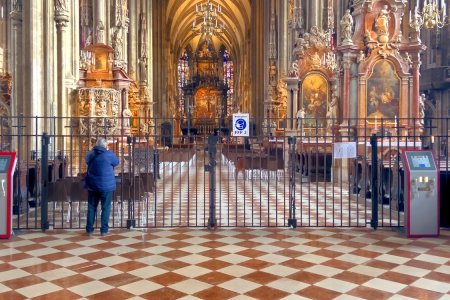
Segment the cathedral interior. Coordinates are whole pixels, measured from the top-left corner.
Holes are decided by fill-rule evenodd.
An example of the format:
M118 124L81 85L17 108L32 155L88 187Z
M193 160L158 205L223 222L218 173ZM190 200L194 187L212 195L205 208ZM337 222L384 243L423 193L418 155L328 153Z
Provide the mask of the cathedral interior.
M161 132L165 120L170 120L172 136L188 132L208 133L218 127L229 129L233 113L249 113L255 134L297 129L297 118L302 117L305 129L316 127L325 128L330 132L372 126L384 119L386 125L400 125L408 130L427 131L424 118L448 118L448 48L447 44L448 28L446 20L447 1L438 1L436 11L426 5L428 1L336 1L332 0L310 1L255 1L245 0L221 1L141 1L111 0L41 1L1 0L0 28L1 116L76 117L109 117L98 124L81 120L77 126L80 134L108 125L108 132L149 133ZM49 121L26 127L39 132L67 133L69 129L59 121L53 126ZM430 129L435 136L447 130L442 127Z
M0 152L15 152L18 158L10 184L12 240L0 241L0 299L450 299L450 165L449 161L450 91L450 31L448 14L449 0L0 0ZM83 235L87 218L88 192L84 187L83 175L87 170L85 156L100 136L107 140L109 149L119 157L109 222L110 234L104 234ZM420 221L435 221L439 236L406 239L410 194L425 195L427 210L435 197L440 206L430 214L420 212ZM428 151L436 164L436 180L420 178L409 185L403 150Z

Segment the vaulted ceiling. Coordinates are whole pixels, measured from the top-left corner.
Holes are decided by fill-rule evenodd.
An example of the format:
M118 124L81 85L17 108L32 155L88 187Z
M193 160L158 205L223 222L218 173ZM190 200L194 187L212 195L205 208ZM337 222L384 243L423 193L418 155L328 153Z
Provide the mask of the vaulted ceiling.
M222 8L222 12L219 18L225 25L226 31L219 36L213 36L213 41L216 46L223 43L229 50L233 56L237 57L244 42L250 26L251 12L250 0L210 0L213 5L221 4ZM167 8L166 23L170 26L169 30L170 44L171 49L178 57L182 49L190 44L193 49L196 49L200 36L196 34L192 31L192 24L195 17L196 4L204 3L208 0L169 0ZM199 23L202 21L198 16L196 22Z

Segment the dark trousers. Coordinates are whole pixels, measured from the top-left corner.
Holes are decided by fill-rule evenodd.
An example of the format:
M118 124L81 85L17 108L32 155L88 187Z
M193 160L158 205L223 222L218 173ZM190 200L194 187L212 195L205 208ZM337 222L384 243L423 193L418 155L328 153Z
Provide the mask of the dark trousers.
M97 208L100 201L101 203L101 222L100 233L107 233L109 228L108 224L109 220L111 205L113 192L102 192L88 191L88 208L86 228L86 233L92 233L94 229L94 225L95 219L97 212Z

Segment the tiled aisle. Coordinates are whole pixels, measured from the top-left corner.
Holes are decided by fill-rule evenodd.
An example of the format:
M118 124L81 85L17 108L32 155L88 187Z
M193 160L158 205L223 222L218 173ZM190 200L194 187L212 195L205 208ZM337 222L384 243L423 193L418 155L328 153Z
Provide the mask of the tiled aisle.
M442 230L440 238L406 239L396 232L389 230L313 228L312 229L221 229L210 231L202 229L138 230L114 230L107 237L85 237L82 231L69 231L29 232L15 237L10 241L0 240L0 299L221 299L450 299L450 230Z

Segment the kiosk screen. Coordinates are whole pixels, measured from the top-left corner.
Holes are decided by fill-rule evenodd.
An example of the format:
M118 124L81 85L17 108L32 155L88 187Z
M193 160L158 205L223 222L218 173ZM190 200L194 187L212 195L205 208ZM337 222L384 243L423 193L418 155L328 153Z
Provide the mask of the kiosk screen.
M8 170L10 159L10 157L8 156L0 156L0 173L6 173Z
M411 170L436 170L436 169L432 156L430 152L411 152L407 153L408 162Z

